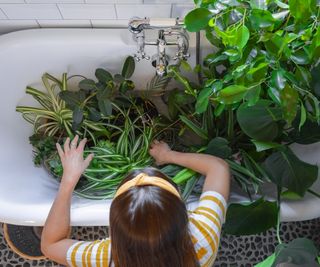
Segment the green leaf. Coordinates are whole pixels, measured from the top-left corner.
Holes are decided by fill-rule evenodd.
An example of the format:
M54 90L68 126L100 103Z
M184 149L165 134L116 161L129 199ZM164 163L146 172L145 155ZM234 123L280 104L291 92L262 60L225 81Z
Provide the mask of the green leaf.
M297 65L296 71L295 74L296 79L299 81L300 85L310 87L311 82L312 78L310 71L304 67L300 66Z
M258 30L261 28L265 28L273 26L276 21L273 17L271 13L267 10L256 9L252 9L251 15L249 17L251 23L254 29Z
M79 82L79 88L84 90L89 91L95 89L96 85L95 86L95 81L91 79L85 79Z
M213 93L213 91L211 87L206 87L201 90L197 98L196 107L196 111L199 115L200 114L206 111L209 103L209 98Z
M315 122L311 122L310 120L306 120L306 121L303 125L299 131L298 127L298 123L293 130L289 132L289 137L295 142L301 144L310 144L315 143L320 141L320 125L319 125ZM292 123L295 124L295 121Z
M183 69L188 72L191 72L192 70L192 68L189 63L185 60L181 60L180 62L182 69Z
M231 85L221 90L217 93L217 101L218 101L223 104L230 104L237 103L241 101L248 90L248 88L244 86L240 85Z
M120 74L115 74L114 76L114 80L116 83L120 83L124 81L126 79Z
M306 110L302 101L300 101L300 118L299 127L299 131L301 131L301 127L305 124L307 117L307 115Z
M267 8L267 0L250 0L250 5L252 9L259 9L266 10Z
M109 83L108 82L113 80L113 78L111 74L107 71L105 69L100 68L96 69L95 74L95 75L99 81L100 82L103 84Z
M191 32L197 32L207 27L208 25L208 23L212 16L212 13L206 8L196 8L191 11L185 16L184 23L186 27L187 30Z
M288 263L292 266L319 266L316 260L318 254L318 250L312 241L306 238L297 238L292 241L288 244L283 243L278 245L275 252L276 258L271 267L274 267L287 264L280 264L282 263Z
M284 117L288 124L291 125L291 123L295 117L297 113L299 96L297 92L297 91L287 84L286 84L284 88L280 93L281 107L282 105Z
M289 147L286 148L272 154L267 158L263 164L266 170L270 175L271 180L281 188L285 187L291 191L296 193L302 197L310 186L316 181L318 173L318 168L316 165L312 165L302 161L291 151Z
M204 63L206 66L210 66L211 64L215 64L221 61L224 61L228 59L228 55L224 54L220 54L220 55L216 53L212 54L207 55L205 59L204 58Z
M314 92L319 98L320 96L320 74L319 76L320 70L320 64L319 64L314 68L312 69L311 74L312 78L311 83L311 89L312 87Z
M112 104L110 100L111 99L103 98L105 99L101 98L103 99L98 99L98 104L99 108L103 115L108 116L112 114Z
M125 61L123 66L121 75L126 79L129 79L132 75L134 73L135 67L135 62L133 57L132 56L128 56Z
M224 224L224 229L226 233L236 235L246 235L257 234L266 231L272 227L276 226L277 220L277 203L268 201L261 198L249 204L232 204L228 207L225 226Z
M179 116L182 122L189 128L194 132L200 137L205 140L209 139L208 138L208 133L186 117L186 116L181 115Z
M241 50L245 47L250 37L250 33L248 29L245 25L242 25L242 26L238 28L237 33L236 43L233 44L233 45L238 47Z
M248 106L252 106L256 104L259 99L261 90L261 86L259 84L258 86L254 86L254 87L249 89L245 95L244 98L247 102L248 100Z
M305 21L309 20L312 13L312 9L315 9L316 5L316 1L314 0L303 0L305 1L297 0L289 0L289 7L291 15L294 17L297 22Z
M250 137L256 140L261 141L271 141L277 137L279 130L278 120L281 119L281 109L277 107L270 107L272 103L271 101L263 100L259 100L256 105L248 107L245 103L241 104L237 111L237 119L240 126L243 132Z
M289 190L287 190L281 193L281 198L291 200L300 200L302 197L296 193Z
M88 118L93 121L95 121L95 122L100 120L101 119L101 115L100 114L96 109L97 108L89 107L88 108L89 112L89 116Z
M80 124L82 122L83 118L83 110L78 106L77 105L73 111L73 123L78 124Z
M130 80L126 80L124 81L120 84L119 91L124 94L129 90L133 90L135 86L133 82L133 81Z
M281 67L280 69L277 69L273 71L272 70L271 77L270 83L271 81L271 86L281 90L282 89L285 87L286 80L285 75L285 69L284 71Z
M256 147L256 151L259 152L274 148L281 147L281 145L277 143L264 141L265 142L259 141L252 139L251 141L253 142Z
M85 92L81 90L75 92L71 91L62 91L59 93L59 97L66 102L67 106L73 109L77 106L80 106L81 104L85 99Z
M291 54L290 59L294 62L299 65L306 65L310 63L310 59L309 56L305 50L301 49Z
M274 261L276 257L274 252L272 255L268 257L262 262L254 266L255 267L270 267Z
M205 152L205 153L216 156L222 158L228 158L230 157L232 153L232 149L229 146L229 142L224 138L220 137L216 137L210 141Z

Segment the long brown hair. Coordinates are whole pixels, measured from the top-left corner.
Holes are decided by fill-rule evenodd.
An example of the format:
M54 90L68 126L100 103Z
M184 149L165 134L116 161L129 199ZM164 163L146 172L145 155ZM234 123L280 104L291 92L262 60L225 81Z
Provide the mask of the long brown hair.
M183 201L173 194L157 186L149 185L137 186L131 188L114 199L111 205L110 212L110 221L111 257L116 267L200 267L195 251L188 228L188 217L186 207ZM145 168L145 169L133 171L124 179L120 186L127 181L132 179L140 173L145 173L150 176L156 176L164 179L176 186L168 177L155 168Z

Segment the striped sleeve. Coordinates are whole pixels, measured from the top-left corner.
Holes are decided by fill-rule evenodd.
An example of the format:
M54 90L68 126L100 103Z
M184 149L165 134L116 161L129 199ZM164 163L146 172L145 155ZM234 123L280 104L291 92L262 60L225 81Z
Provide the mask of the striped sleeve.
M110 257L111 253L110 239L105 239L103 240L99 240L91 242L80 241L75 243L68 249L67 254L67 262L70 267L108 267Z
M200 198L198 207L193 211L189 213L189 227L192 239L199 262L201 267L207 267L212 265L216 257L219 245L220 239L221 227L224 222L226 213L227 205L226 201L222 195L217 192L213 191L207 191L203 192Z

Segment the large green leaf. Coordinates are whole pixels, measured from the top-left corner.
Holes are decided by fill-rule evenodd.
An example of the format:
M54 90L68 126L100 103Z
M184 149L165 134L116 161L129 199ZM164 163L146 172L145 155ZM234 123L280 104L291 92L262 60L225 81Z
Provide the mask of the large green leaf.
M206 8L196 8L188 13L185 17L184 22L186 27L188 31L192 32L196 32L201 30L208 26L208 23L212 16L212 13Z
M312 79L311 82L311 86L316 96L320 97L320 64L318 64L317 67L313 68L311 72Z
M135 62L133 57L132 56L128 56L125 61L123 66L121 76L122 76L127 79L129 79L132 75L134 73L135 67Z
M293 130L289 132L289 136L292 140L294 142L301 144L310 144L315 143L320 141L320 125L319 125L315 122L310 122L312 121L308 120L307 119L299 131L299 126L298 126L300 122L295 120L293 123L294 127L294 129Z
M227 158L231 156L232 150L229 146L229 142L224 138L220 137L216 137L210 141L205 152L208 154L209 154L222 158Z
M275 21L276 21L273 17L271 13L267 10L255 9L253 9L250 16L249 16L251 23L254 28L258 30L261 28L266 28L274 25Z
M275 69L277 70L272 71L271 76L271 81L270 79L271 85L271 86L280 90L284 88L285 86L286 80L285 75L285 71L281 68L279 69Z
M112 104L110 100L111 99L104 98L102 98L98 100L98 105L101 112L106 116L108 116L112 114Z
M257 234L265 231L276 225L277 221L277 203L268 201L261 198L250 204L232 204L228 207L225 226L224 224L224 229L226 233L236 235L244 235Z
M289 0L289 7L291 15L298 21L305 21L309 19L312 13L312 10L314 10L316 6L316 1L314 0L302 0L304 1L298 0Z
M281 187L285 187L291 191L296 193L301 196L303 196L309 187L316 181L318 173L318 168L316 165L312 165L302 161L288 148L281 149L281 151L275 152L268 157L263 164L265 168L270 175L270 177L274 183Z
M252 9L260 9L265 10L267 9L267 5L268 1L266 0L250 0L250 5Z
M241 101L248 90L248 88L244 86L240 85L231 85L221 90L217 93L217 100L221 103L226 104L230 104L237 103Z
M274 148L280 147L281 145L277 143L272 142L268 142L264 141L265 142L254 140L252 138L251 142L252 141L256 147L256 151L259 152Z
M290 263L290 265L294 264L294 266L319 266L316 260L319 252L318 250L312 241L306 238L297 238L292 241L288 244L283 244L285 243L279 244L276 248L276 252L275 250L276 257L271 267L274 267L282 265L281 263Z
M81 105L81 104L85 99L85 92L82 90L80 90L75 92L71 91L61 91L59 94L60 98L66 102L67 106L73 109L77 106Z
M205 140L208 139L208 133L185 116L181 115L179 116L182 122L190 129L200 137Z
M238 108L237 112L237 116L238 122L241 128L245 134L254 139L260 141L272 141L278 135L279 131L279 127L278 122L281 117L281 109L277 107L271 107L272 102L265 100L259 100L256 105L252 106L248 106L244 103Z
M85 79L79 82L79 88L85 90L89 91L95 89L95 81L91 79Z

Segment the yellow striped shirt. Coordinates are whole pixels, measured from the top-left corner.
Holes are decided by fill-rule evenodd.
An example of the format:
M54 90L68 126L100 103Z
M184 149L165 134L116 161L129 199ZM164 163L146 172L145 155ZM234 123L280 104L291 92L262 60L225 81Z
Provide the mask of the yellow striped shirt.
M189 228L193 244L201 267L207 267L212 266L217 254L218 247L219 247L221 227L224 221L227 207L227 203L222 195L213 191L205 191L200 197L198 207L193 211L189 212ZM72 245L67 252L67 260L70 267L108 267L111 253L111 249L110 238L92 242L86 242L80 241Z

